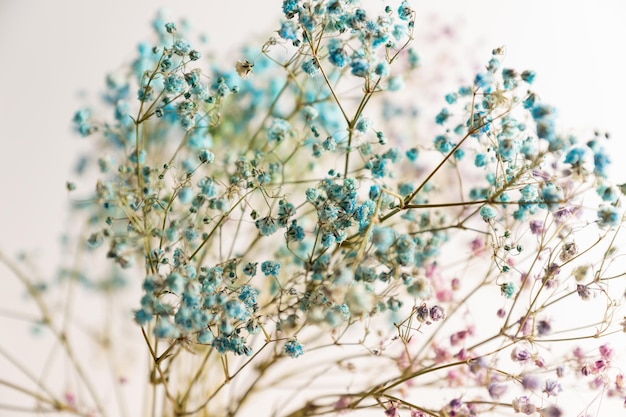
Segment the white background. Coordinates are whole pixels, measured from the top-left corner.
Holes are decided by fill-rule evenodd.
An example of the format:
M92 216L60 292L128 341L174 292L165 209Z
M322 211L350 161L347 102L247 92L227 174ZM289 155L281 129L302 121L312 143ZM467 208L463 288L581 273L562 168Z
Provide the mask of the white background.
M74 111L86 102L80 91L85 91L87 100L95 101L104 84L105 74L133 56L137 43L150 37L150 21L160 7L167 7L174 17L186 16L194 27L208 35L212 46L233 62L239 58L237 47L249 39L263 39L276 29L282 0L183 1L113 0L103 1L67 0L0 0L0 249L11 256L23 249L39 251L44 271L58 262L58 239L68 222L65 182L71 178L74 162L84 140L72 132L71 121ZM474 58L468 65L487 61L492 47L506 45L506 65L514 68L535 70L538 75L534 87L545 102L557 106L560 114L560 128L585 132L598 129L612 133L613 158L618 166L614 173L619 182L626 182L626 167L621 158L625 152L626 82L624 63L624 43L626 39L626 6L620 0L568 1L449 0L412 3L418 14L418 26L449 27L466 47L459 56ZM0 266L0 295L13 284L12 277ZM11 332L2 328L0 342ZM428 40L418 38L415 49L420 50L420 43ZM380 0L364 0L375 5L382 4ZM430 65L425 55L423 65ZM465 81L474 75L467 72Z

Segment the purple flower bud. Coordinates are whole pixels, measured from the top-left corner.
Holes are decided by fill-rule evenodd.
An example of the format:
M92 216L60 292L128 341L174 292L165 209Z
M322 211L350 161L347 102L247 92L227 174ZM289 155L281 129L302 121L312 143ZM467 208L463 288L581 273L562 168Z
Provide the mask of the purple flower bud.
M555 406L551 405L540 410L540 416L543 417L562 417L563 413L560 408L559 408Z
M544 225L542 221L536 220L532 220L529 225L530 227L531 233L535 235L540 235L543 233L544 229Z
M602 372L607 369L607 364L605 360L601 359L594 362L594 371L597 372Z
M507 386L503 384L499 383L491 383L488 388L489 394L492 399L496 400L502 396L503 395L504 395L507 390Z
M526 415L530 415L536 412L536 407L532 404L527 396L521 396L523 397L515 398L512 402L512 407L516 413L521 413Z
M434 323L444 318L444 313L443 309L439 306L436 305L431 308L429 314L430 312L430 317Z
M389 417L399 417L399 411L396 406L391 406L385 410L385 415Z
M588 365L584 365L581 369L581 371L582 375L587 376L591 374L591 370L589 366Z
M587 285L577 284L577 292L581 299L583 300L587 300L589 299L591 295L591 291L589 289Z
M539 381L536 377L529 375L525 375L522 379L521 383L524 388L524 389L533 391L537 389L539 386Z
M540 336L544 336L550 334L551 330L551 326L548 320L539 320L537 324L537 332L538 332Z
M416 318L422 323L427 321L429 316L429 310L426 304L423 304L416 308Z
M545 393L549 396L558 396L559 393L562 392L562 387L560 383L558 381L549 379L545 381L545 387L543 391Z
M532 355L528 350L524 349L518 349L516 346L511 353L511 359L514 361L520 362L524 362L530 359L531 359Z
M610 360L612 356L614 351L613 350L608 344L604 344L599 347L599 351L601 355L604 359Z

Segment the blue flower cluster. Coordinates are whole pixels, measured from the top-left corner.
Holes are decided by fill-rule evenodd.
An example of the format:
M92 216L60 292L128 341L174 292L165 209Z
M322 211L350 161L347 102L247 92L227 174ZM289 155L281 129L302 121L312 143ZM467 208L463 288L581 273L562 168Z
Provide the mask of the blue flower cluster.
M245 334L256 334L260 329L257 323L258 300L259 290L249 285L234 286L222 267L201 268L198 275L192 266L186 266L165 276L152 274L145 279L143 286L145 293L141 301L141 308L135 312L135 320L142 326L156 320L153 331L158 338L174 339L194 337L198 343L212 345L219 351L250 355L253 349L245 345ZM167 301L171 295L176 295L180 301L177 305Z
M336 329L377 313L400 314L408 303L437 296L443 300L455 298L432 277L454 230L479 230L489 237L503 223L533 224L539 214L560 220L560 214L574 212L571 181L589 181L602 201L595 214L598 227L609 228L621 223L621 189L606 180L610 158L599 136L585 143L557 133L556 110L529 90L536 74L502 67L502 50L497 49L472 84L447 93L435 118L438 131L425 143L412 131L419 110L387 100L374 105L380 91L403 90L408 79L395 68L415 69L420 57L406 45L412 36L415 14L406 0L376 16L350 0L315 1L285 0L278 38L272 38L258 51L245 51L245 58L231 69L212 67L207 74L198 63L201 57L178 25L157 18L157 44L142 44L130 71L108 76L106 99L113 110L113 121L99 121L87 108L75 113L74 124L81 135L103 138L102 152L95 164L101 175L93 200L87 247L96 253L103 252L123 268L144 267L143 296L134 318L158 338L209 345L221 354L252 355L254 346L249 336L264 330L268 341L286 341L281 354L296 358L305 352L297 333L311 324ZM415 310L420 323L433 323L445 318L442 305ZM503 275L511 270L506 260L522 246L508 243L505 255L494 257ZM500 285L502 296L513 299L520 289L510 281Z
M381 15L370 17L365 9L359 7L358 2L345 0L334 0L310 4L306 2L286 0L283 4L283 12L286 19L278 31L279 36L297 46L311 42L319 36L317 32L323 28L323 33L329 36L327 42L328 61L336 68L350 67L351 75L367 79L373 76L386 77L390 74L388 61L383 58L382 50L400 49L409 38L414 26L414 13L406 1L394 12L390 7L386 8L385 13ZM322 56L316 49L312 50L316 59L304 62L305 72L315 74L321 65L318 61Z

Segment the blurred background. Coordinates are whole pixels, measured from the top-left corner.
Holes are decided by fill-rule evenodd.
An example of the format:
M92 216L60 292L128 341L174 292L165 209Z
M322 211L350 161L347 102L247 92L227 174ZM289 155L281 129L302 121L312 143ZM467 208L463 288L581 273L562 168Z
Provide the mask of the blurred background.
M34 253L42 275L53 274L60 257L59 237L72 221L68 213L69 198L65 184L72 179L77 157L90 141L73 132L71 120L77 109L98 99L103 89L105 74L133 58L138 42L151 38L151 21L159 9L166 8L173 20L185 17L196 31L205 33L222 66L238 61L243 44L259 45L278 28L282 0L176 1L154 0L110 0L103 2L76 0L0 0L0 202L0 249L11 257L26 249ZM580 133L582 137L591 136L594 130L610 133L615 165L613 175L617 182L626 183L626 165L620 161L625 153L626 78L624 74L623 44L626 40L626 4L618 0L579 1L575 0L529 0L522 2L495 0L448 0L444 1L410 1L417 13L415 49L421 54L423 71L450 88L472 81L476 69L488 61L493 47L506 46L505 66L521 70L530 69L538 72L534 88L545 102L559 108L559 131ZM19 287L4 267L0 265L0 294ZM0 331L0 340L11 336L12 329ZM363 0L376 8L384 3L379 0ZM437 107L438 111L448 90L442 89Z

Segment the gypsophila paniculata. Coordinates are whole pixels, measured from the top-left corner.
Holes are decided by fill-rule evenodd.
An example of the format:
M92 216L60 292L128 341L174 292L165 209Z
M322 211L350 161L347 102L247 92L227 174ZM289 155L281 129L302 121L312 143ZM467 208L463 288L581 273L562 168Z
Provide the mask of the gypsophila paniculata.
M424 122L411 104L416 79L429 63L422 62L413 41L418 10L408 1L391 2L374 11L355 0L285 0L273 36L257 48L249 47L233 63L213 61L185 22L171 22L162 14L154 20L155 39L139 45L134 61L107 76L104 98L111 115L86 107L75 112L74 129L93 144L93 154L81 163L80 173L99 177L89 193L74 206L89 219L78 242L86 257L111 261L113 278L97 281L82 264L60 275L111 294L132 282L141 292L132 308L135 325L148 351L153 402L159 399L163 415L237 415L249 396L280 383L291 395L298 391L305 400L276 408L275 415L300 416L378 408L380 415L445 416L498 415L499 411L555 416L563 413L557 400L579 381L612 397L626 398L623 376L608 341L595 351L583 351L574 343L585 338L597 339L625 331L614 320L622 306L615 295L624 290L623 274L615 265L625 186L611 181L608 136L599 132L577 135L561 133L556 109L533 90L534 71L507 67L504 48L493 49L481 70L452 91L440 91L433 120ZM325 374L350 373L348 387L315 389ZM105 416L106 408L95 389L89 389L94 412ZM59 410L86 415L67 399L52 403ZM437 399L420 394L419 390L432 385L446 394ZM415 135L414 125L431 124L429 135ZM72 197L83 190L71 180L66 186ZM561 305L573 310L575 326L565 318ZM559 355L550 348L561 341L566 349ZM39 300L35 286L27 285L30 294Z

